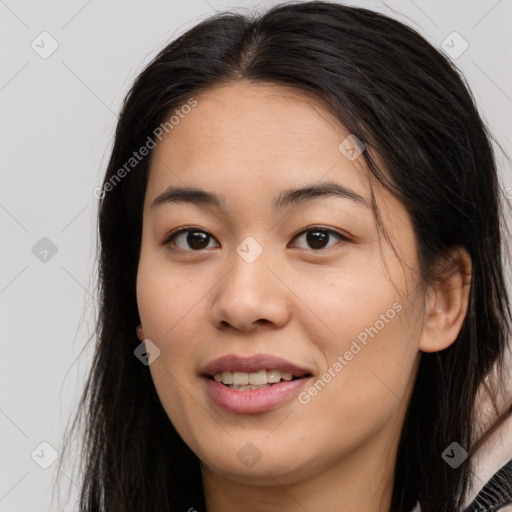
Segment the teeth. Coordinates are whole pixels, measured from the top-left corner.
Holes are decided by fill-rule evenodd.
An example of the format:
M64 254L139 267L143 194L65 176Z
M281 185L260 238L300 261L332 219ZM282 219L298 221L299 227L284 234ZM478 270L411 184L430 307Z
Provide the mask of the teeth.
M229 385L230 389L241 390L249 390L260 389L270 387L267 383L266 385L241 385L243 386Z
M266 385L280 382L280 380L291 381L293 378L293 374L289 373L281 372L277 370L259 370L261 371L251 373L241 372L232 372L226 371L215 374L214 377L215 381L228 385L233 388L240 389L256 389L262 387L269 387Z
M261 371L254 373L252 373L248 374L249 382L249 384L254 385L260 385L267 384L267 377L266 370L261 370Z
M248 373L238 372L233 372L233 384L239 386L244 385L248 385L249 383L249 375Z
M276 383L280 381L281 379L281 372L276 370L271 370L266 372L267 376L267 381L270 383Z

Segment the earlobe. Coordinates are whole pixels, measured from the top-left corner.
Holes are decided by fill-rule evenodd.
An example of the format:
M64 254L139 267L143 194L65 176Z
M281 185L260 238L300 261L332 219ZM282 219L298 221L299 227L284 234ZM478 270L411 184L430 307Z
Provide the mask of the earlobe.
M435 352L443 350L450 346L456 339L462 327L468 308L471 280L471 258L465 249L455 247L443 261L436 273L436 277L427 292L425 307L423 328L420 337L419 349L424 352Z
M145 338L143 330L141 325L140 322L136 328L136 333L138 338L141 342L144 341Z

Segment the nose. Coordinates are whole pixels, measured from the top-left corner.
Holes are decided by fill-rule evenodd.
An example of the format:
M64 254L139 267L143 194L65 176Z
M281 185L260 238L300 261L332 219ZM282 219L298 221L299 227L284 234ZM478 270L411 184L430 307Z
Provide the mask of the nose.
M285 284L284 273L279 271L276 264L269 261L264 252L254 261L249 263L237 254L230 261L231 267L216 288L210 315L212 324L219 329L225 329L232 328L244 332L249 332L263 325L268 325L273 328L282 327L290 320L290 291Z

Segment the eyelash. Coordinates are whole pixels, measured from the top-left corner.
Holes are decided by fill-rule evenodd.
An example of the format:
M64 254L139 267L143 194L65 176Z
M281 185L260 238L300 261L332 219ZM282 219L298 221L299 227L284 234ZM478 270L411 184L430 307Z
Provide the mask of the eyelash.
M340 241L348 242L352 241L347 236L335 230L322 226L309 226L293 236L292 240L296 239L296 238L309 232L319 231L330 235L334 235L340 239ZM193 226L179 229L168 234L161 245L168 246L174 245L174 239L181 234L194 231L206 234L210 237L214 238L211 234L201 228ZM177 250L188 252L200 252L206 249L190 250L177 248ZM330 247L325 248L315 249L310 249L311 251L318 252L329 249Z

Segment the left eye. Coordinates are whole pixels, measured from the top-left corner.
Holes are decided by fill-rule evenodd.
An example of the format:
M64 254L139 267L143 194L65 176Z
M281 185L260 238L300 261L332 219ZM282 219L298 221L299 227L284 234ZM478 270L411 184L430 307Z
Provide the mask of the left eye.
M314 250L324 249L327 248L325 244L329 241L329 238L333 236L341 240L346 241L350 241L347 237L333 230L327 228L317 227L310 227L298 234L295 238L300 238L305 236L306 242L311 246L306 248L310 248Z

